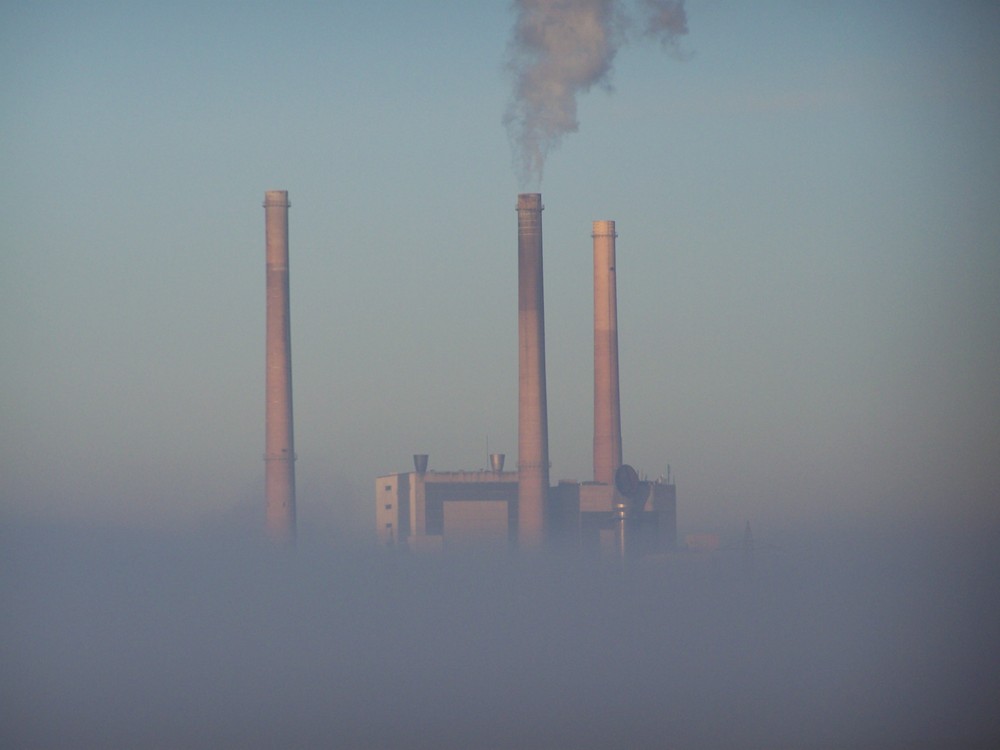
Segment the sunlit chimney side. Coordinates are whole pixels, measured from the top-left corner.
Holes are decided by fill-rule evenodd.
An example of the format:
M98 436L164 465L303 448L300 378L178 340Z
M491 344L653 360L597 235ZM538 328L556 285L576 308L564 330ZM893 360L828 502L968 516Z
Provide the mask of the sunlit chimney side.
M270 538L280 544L293 545L296 535L295 489L290 324L288 232L288 209L290 205L287 191L274 190L265 192L266 276L266 317L265 452L266 529Z
M615 221L593 221L594 303L594 414L593 461L594 481L607 484L613 483L616 470L622 465L622 452L619 381L615 241Z
M524 550L543 546L545 534L545 507L549 484L544 322L542 241L542 205L540 193L519 194L517 203L518 227L518 253L519 397L518 430L518 544Z

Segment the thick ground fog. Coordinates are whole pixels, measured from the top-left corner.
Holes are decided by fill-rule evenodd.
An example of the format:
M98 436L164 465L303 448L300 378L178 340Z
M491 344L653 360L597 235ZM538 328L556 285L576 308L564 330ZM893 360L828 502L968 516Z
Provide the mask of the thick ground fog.
M592 560L449 557L433 559L304 543L292 553L207 534L187 536L13 524L0 538L0 744L6 747L265 748L317 747L410 748L990 747L1000 736L1000 556L982 542L954 539L827 538L778 549L761 543L749 562L738 548L709 557L683 554L639 564L624 572Z

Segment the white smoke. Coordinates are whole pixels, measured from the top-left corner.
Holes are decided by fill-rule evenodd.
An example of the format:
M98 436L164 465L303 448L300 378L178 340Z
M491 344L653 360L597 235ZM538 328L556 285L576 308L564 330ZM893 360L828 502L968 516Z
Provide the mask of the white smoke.
M541 182L546 155L560 142L562 136L578 129L576 97L596 84L610 88L612 65L617 50L632 37L633 18L621 0L514 0L517 17L508 51L508 67L514 77L514 91L503 120L514 150L515 167L522 185ZM677 36L687 31L683 0L642 0L642 15L646 18L641 35L660 39L664 45L676 50Z
M659 39L664 45L676 51L678 42L677 37L687 33L687 20L683 0L643 0L647 17L645 27L645 34Z

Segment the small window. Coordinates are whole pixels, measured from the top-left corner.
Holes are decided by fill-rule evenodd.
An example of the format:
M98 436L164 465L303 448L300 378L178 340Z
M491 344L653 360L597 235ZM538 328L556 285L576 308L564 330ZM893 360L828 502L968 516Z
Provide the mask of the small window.
M388 523L386 523L385 526L387 529L391 529L392 527L392 523L390 522Z
M387 504L384 506L385 510L391 510L393 506L391 505L393 504Z
M383 489L387 492L391 491L392 487L391 485L385 485Z

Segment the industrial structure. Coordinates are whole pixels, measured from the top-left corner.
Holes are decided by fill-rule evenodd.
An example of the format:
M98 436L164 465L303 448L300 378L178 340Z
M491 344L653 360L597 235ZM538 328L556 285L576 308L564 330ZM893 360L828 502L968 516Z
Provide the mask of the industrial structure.
M265 452L266 530L271 539L280 544L293 544L296 534L296 525L291 357L288 233L288 209L290 205L287 191L274 190L265 192L266 280Z
M520 194L517 201L518 229L518 303L519 349L518 353L519 375L518 444L518 505L517 542L522 547L540 547L544 541L545 527L545 507L549 486L549 473L545 353L542 241L542 203L540 194Z
M655 481L641 481L633 468L623 463L619 390L615 228L614 221L593 222L594 282L594 406L593 481L562 481L550 487L546 395L541 194L531 193L518 195L518 466L516 472L504 472L504 455L491 454L489 470L448 472L428 471L428 455L414 455L414 471L385 475L375 479L376 522L379 541L388 546L400 545L416 551L490 547L506 548L510 543L531 551L548 546L570 547L623 557L673 549L676 541L676 488L669 473Z
M492 454L490 470L479 471L427 472L428 455L418 453L414 457L414 471L380 477L376 484L376 513L380 540L389 547L401 542L416 551L437 551L443 548L446 535L449 547L483 547L504 548L519 533L518 512L519 473L503 471L504 458L503 454Z
M617 301L615 266L615 240L617 236L614 221L593 221L594 305L594 414L593 459L594 482L611 485L616 471L622 463L622 454L618 354Z

